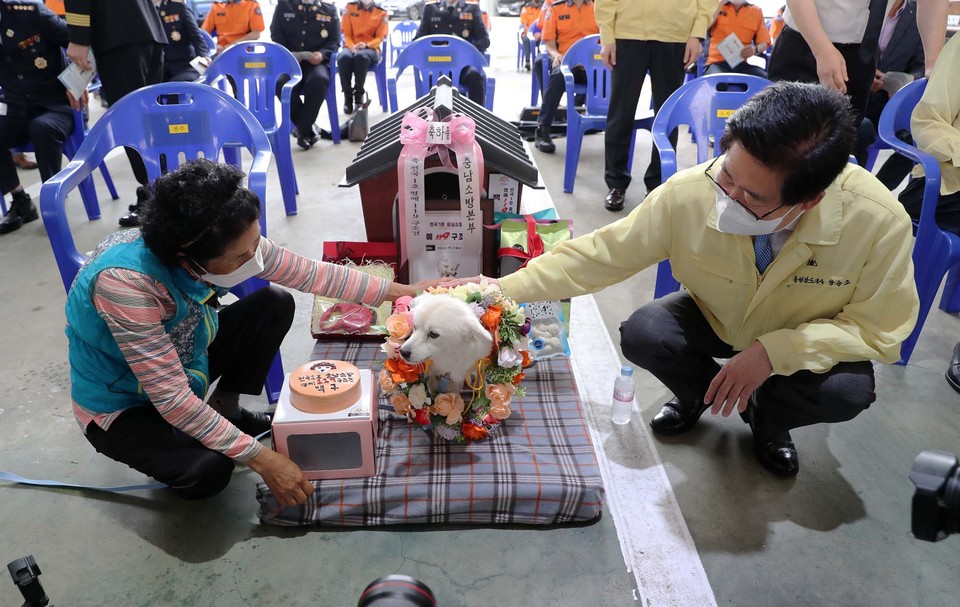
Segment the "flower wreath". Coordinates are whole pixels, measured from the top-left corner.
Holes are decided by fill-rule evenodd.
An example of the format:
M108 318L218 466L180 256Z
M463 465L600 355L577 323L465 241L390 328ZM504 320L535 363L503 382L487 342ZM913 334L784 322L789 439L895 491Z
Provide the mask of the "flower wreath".
M512 396L525 396L524 388L519 386L525 375L523 369L531 364L527 350L530 322L516 302L504 296L497 285L469 283L450 288L438 287L427 289L430 294L445 294L471 304L481 323L493 336L495 354L478 361L476 371L465 381L470 393L467 403L456 386L446 391L442 381L438 387L431 387L428 381L429 360L418 364L408 363L399 356L399 348L414 330L413 313L399 302L395 313L388 318L382 330L388 335L381 349L389 356L378 376L380 388L390 399L395 411L440 438L451 441L482 440L510 415Z

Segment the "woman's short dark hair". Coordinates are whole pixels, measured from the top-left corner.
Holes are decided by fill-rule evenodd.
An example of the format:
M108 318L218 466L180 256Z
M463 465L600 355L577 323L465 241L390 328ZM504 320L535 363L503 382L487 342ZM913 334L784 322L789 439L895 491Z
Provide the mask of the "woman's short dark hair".
M781 188L782 202L789 205L797 204L813 199L827 188L845 168L856 136L854 115L848 99L839 92L820 85L779 81L755 95L730 118L721 139L721 148L725 153L734 142L738 143L754 158L765 166L780 173L783 177Z
M147 189L150 194L140 201L141 230L146 246L164 263L171 266L179 264L179 253L184 253L200 264L219 256L260 217L260 201L254 193L243 186L244 172L230 165L217 163L204 159L198 159L186 163L157 179Z

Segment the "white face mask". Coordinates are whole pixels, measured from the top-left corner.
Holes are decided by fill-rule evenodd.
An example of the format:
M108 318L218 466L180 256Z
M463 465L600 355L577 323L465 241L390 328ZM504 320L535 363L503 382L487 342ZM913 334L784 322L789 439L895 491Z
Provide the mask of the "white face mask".
M374 1L375 0L361 0L361 4L366 8L368 8L373 5Z
M263 272L264 268L262 253L262 237L257 246L254 256L235 270L227 274L213 274L208 272L196 262L194 262L204 273L199 277L208 283L226 288L231 288L250 278L258 275Z
M772 219L758 219L728 195L716 192L717 229L724 233L740 235L751 235L770 234L776 232L778 227L783 221L783 216Z

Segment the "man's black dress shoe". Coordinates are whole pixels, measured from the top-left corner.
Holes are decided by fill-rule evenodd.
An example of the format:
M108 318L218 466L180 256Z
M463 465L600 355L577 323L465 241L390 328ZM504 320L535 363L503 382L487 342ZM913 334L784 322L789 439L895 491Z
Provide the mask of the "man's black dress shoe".
M266 412L253 412L241 407L239 418L228 420L244 433L255 437L271 429L273 414Z
M755 456L761 465L769 471L779 476L786 477L796 476L799 470L799 460L797 450L790 436L789 432L772 430L765 427L762 411L756 406L752 398L745 412L741 414L742 419L749 424L753 435L753 444Z
M946 379L953 389L960 392L960 342L954 348L950 363L946 372Z
M664 404L659 413L651 419L650 425L656 433L666 435L674 435L683 433L693 428L704 411L709 407L698 400L690 405L683 404L676 397Z
M618 212L623 210L625 201L625 188L611 188L605 198L604 208L612 212Z

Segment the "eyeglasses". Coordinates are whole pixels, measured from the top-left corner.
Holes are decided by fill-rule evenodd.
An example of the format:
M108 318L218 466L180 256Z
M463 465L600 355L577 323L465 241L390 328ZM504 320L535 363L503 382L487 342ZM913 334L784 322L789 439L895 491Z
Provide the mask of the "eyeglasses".
M711 170L719 157L717 155L705 170L705 175L721 193L733 200L758 221L762 220L778 210L787 205L785 204L781 204L775 208L761 215L758 215L746 205L730 195L728 191L721 185L717 181L711 174Z

